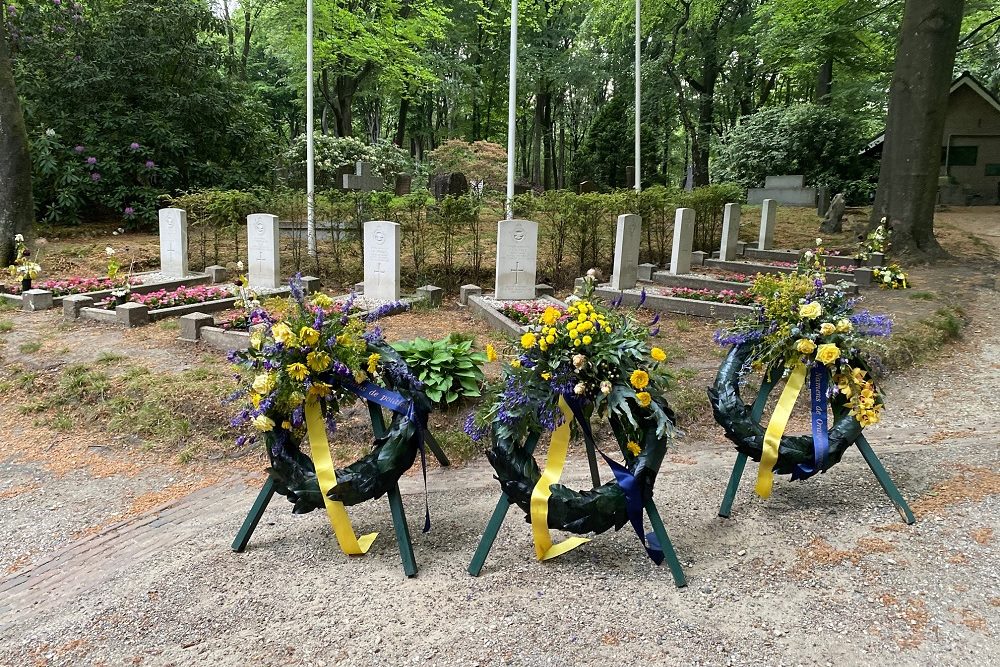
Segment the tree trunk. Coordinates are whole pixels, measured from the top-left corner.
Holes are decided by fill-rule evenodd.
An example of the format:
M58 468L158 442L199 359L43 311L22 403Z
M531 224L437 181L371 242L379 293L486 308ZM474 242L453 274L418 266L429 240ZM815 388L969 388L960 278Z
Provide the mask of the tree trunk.
M0 266L8 266L13 259L13 241L16 234L31 236L34 215L31 186L31 164L23 115L16 91L4 22L0 20Z
M888 116L876 198L870 222L871 227L877 226L883 217L888 219L894 250L916 258L930 258L944 254L933 234L934 209L937 195L942 139L952 73L963 14L964 0L907 0L897 49L895 69L891 85Z
M406 123L410 101L408 97L404 95L400 100L397 123L396 131L393 143L398 147L402 148L405 135Z
M534 186L543 186L543 175L542 143L545 130L544 115L549 96L547 92L544 77L540 77L535 97L534 119L530 157L531 163L531 180Z
M830 56L820 67L817 78L816 99L816 103L820 105L828 106L832 103L833 60Z

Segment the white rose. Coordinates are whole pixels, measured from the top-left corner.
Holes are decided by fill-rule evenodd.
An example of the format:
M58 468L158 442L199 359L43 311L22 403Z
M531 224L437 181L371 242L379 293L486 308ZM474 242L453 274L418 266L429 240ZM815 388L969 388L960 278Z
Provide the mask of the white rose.
M578 369L582 368L585 364L587 359L585 355L581 354L573 355L573 363L574 367Z
M240 261L237 262L237 270L242 271L244 270L244 264L241 259Z
M583 395L586 391L586 386L583 382L579 382L574 388L574 393L578 395Z
M809 260L813 258L814 254L812 251L806 251L804 254L804 259Z
M18 234L14 237L14 241L18 243L23 243L24 239L24 238L22 234Z
M610 394L612 387L611 381L606 380L601 382L600 387L602 394L606 395Z
M822 245L822 239L818 237L815 240L816 247Z

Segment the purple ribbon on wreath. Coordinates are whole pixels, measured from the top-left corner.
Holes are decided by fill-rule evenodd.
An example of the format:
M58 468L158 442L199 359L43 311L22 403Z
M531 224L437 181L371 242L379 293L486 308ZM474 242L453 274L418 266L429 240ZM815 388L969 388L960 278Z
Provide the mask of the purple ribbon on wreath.
M812 465L798 464L792 473L791 480L804 480L824 470L829 449L829 442L827 412L827 397L829 374L827 366L817 363L812 366L810 373L810 418L813 438L814 460Z

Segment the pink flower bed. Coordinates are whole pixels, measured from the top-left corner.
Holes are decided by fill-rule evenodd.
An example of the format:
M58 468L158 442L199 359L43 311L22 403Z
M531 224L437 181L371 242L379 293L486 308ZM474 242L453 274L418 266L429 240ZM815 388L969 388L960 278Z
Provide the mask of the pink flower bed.
M33 283L32 287L52 292L54 297L60 297L70 295L110 290L120 288L123 283L119 281L114 281L105 277L71 277L66 279L56 280L47 280ZM142 284L142 278L134 277L129 280L132 285ZM8 290L12 293L19 294L21 290L19 285Z
M551 302L545 301L516 301L514 302L503 302L498 308L499 312L515 322L522 325L532 324L538 322L538 317L549 307L554 307L563 312L562 308Z
M160 290L146 294L129 294L128 301L145 305L151 310L187 305L228 298L232 298L234 294L230 289L219 287L198 285L190 287L182 286L172 291ZM101 304L108 309L115 309L113 298Z
M703 274L707 274L719 280L732 282L745 283L752 283L756 277L756 274L748 274L711 268L693 267L696 273Z
M752 305L756 299L750 294L728 290L695 289L680 287L669 288L665 287L657 289L657 293L663 296L673 297L735 305Z

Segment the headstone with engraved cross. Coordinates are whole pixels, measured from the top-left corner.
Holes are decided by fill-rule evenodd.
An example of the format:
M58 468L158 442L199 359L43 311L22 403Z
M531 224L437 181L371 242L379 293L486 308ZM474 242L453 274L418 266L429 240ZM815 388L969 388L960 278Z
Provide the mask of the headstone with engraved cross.
M247 217L248 226L247 235L248 258L249 262L248 277L250 287L265 288L281 288L280 256L279 249L279 224L277 216L268 214L252 214Z
M400 299L400 259L401 237L399 224L387 221L366 221L364 225L364 295L366 299L394 301Z
M525 220L502 220L498 224L495 283L495 295L498 300L534 299L536 295L535 290L537 267L537 242L538 226L536 222Z
M160 273L166 277L186 277L188 273L187 234L186 210L175 208L166 208L159 211Z
M344 174L342 184L344 190L367 192L382 190L385 185L384 179L376 175L371 174L369 162L359 161L355 165L355 172L352 174Z

